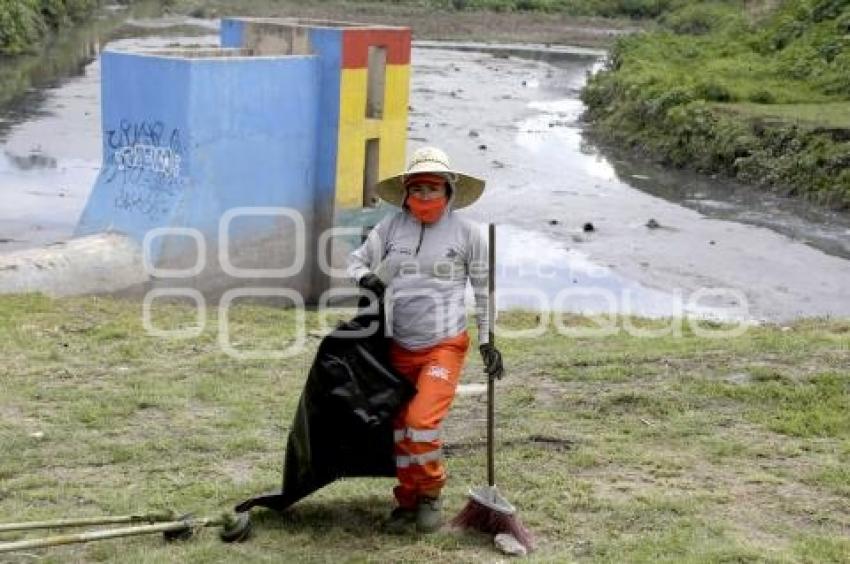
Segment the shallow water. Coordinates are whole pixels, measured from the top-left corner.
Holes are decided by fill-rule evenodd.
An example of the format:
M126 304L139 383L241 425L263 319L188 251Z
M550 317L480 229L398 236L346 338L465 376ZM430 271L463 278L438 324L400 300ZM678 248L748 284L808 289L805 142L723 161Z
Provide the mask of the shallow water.
M434 42L414 49L409 138L410 148L432 143L446 148L457 166L489 180L484 197L463 213L478 221L499 223L498 268L501 306L592 312L618 311L658 317L684 313L725 318L785 319L801 315L850 315L850 261L850 218L796 202L744 189L733 184L629 160L588 143L579 118L584 108L577 96L587 74L602 64L599 52L562 50L544 55L510 46L490 51L444 49ZM129 24L104 30L101 38L80 40L95 52L75 72L61 71L2 111L5 128L0 131L0 251L38 246L69 238L99 169L101 148L98 52L108 40L131 46L180 45L216 45L215 22L179 18L131 19ZM706 291L722 291L697 300L694 296Z
M500 310L514 308L537 310L566 311L584 314L621 314L648 317L680 317L684 315L732 320L740 320L741 316L707 307L685 303L680 295L648 287L619 275L612 269L592 262L586 254L574 249L567 249L542 233L523 229L504 223L498 228L497 243L497 305Z
M6 106L1 112L6 128L0 131L0 253L64 241L71 237L101 166L100 81L99 50L106 45L118 47L161 47L175 45L218 45L217 29L208 22L186 18L129 19L124 24L95 30L109 40L105 43L93 42L98 47L72 77L57 76L50 86L25 94ZM85 35L85 41L91 41L91 36ZM181 35L191 30L192 35Z
M725 318L777 320L806 315L850 315L850 263L842 257L847 244L847 218L795 202L751 192L749 200L736 199L740 189L728 183L680 172L669 172L612 155L587 141L580 118L583 107L577 96L588 74L600 66L600 59L562 57L549 62L482 53L431 49L415 51L410 145L434 144L446 147L460 167L489 180L485 195L464 213L477 220L499 222L505 238L519 237L517 230L536 233L534 241L510 247L516 254L500 260L538 261L555 251L564 265L577 255L612 274L610 278L556 277L556 281L531 276L500 281L500 287L521 285L552 295L553 283L560 292L573 286L613 292L615 302L628 312L662 316L682 310ZM566 309L586 309L586 302L576 295L565 301ZM713 208L702 203L710 200L721 203Z
M833 211L802 201L755 189L726 180L719 180L664 168L658 164L636 162L632 160L620 160L612 157L613 166L619 176L629 180L630 184L639 189L693 209L708 217L741 222L768 228L830 254L850 260L850 214Z

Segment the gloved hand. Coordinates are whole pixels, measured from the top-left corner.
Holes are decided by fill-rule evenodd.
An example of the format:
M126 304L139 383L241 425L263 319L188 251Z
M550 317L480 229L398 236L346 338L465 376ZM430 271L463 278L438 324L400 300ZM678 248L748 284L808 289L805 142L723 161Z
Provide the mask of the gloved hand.
M358 285L362 288L370 291L375 294L378 299L382 298L386 290L386 286L382 280L376 275L372 273L368 273L360 278Z
M491 343L481 344L479 348L486 372L490 378L497 379L501 379L504 371L503 367L501 353Z

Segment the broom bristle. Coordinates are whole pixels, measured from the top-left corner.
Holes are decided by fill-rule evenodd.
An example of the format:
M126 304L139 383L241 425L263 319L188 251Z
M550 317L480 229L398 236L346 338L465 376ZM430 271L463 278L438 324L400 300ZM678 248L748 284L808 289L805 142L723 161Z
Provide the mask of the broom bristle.
M494 535L505 533L511 535L530 552L534 549L534 540L532 534L521 522L516 514L508 514L497 511L482 504L471 498L466 505L451 522L454 527L477 530L484 533Z

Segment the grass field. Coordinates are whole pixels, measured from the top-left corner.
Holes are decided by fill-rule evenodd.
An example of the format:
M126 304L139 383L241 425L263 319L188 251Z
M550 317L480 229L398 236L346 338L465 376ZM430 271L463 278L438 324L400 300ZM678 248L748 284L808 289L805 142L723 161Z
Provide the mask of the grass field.
M831 103L809 104L774 104L770 105L749 103L716 104L717 108L735 113L746 119L774 119L786 123L790 123L803 127L830 128L850 130L850 102L835 102Z
M501 339L508 373L498 389L499 443L497 470L500 485L540 540L533 561L665 562L847 562L850 553L850 320L805 320L786 327L754 327L736 339L701 338L686 326L681 337L636 338L624 332L603 338L567 337L550 330L536 339ZM97 298L55 300L37 296L0 297L0 515L3 521L135 512L166 508L213 515L248 496L279 487L283 443L317 339L312 337L304 351L288 361L238 361L220 352L213 310L201 337L171 341L145 335L138 304ZM243 545L222 545L210 530L187 542L167 545L157 536L10 555L14 562L329 561L490 562L496 556L486 538L447 531L423 538L386 536L379 527L391 504L391 479L363 479L338 482L283 515L256 512L256 538ZM450 474L446 502L449 515L461 508L466 487L484 482L484 398L466 395L458 398L446 425ZM278 347L293 335L293 312L247 305L231 312L231 336L239 350ZM194 312L175 305L158 308L153 323L162 329L194 322ZM534 315L510 312L500 322L514 330L530 325ZM469 362L464 382L483 381L477 354ZM573 329L592 325L592 320L568 316L563 325ZM662 321L622 320L645 330L660 328ZM307 313L308 328L319 329L318 313Z

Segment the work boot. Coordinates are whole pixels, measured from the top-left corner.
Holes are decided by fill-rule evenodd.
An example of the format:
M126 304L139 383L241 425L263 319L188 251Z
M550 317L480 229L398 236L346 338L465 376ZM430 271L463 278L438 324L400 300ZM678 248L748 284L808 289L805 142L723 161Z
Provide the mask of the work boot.
M416 521L417 515L417 509L412 507L408 508L399 506L394 509L385 523L383 527L385 532L392 534L403 534L409 530Z
M421 533L431 533L436 531L442 526L442 502L440 498L422 496L418 501L415 517L417 531Z

